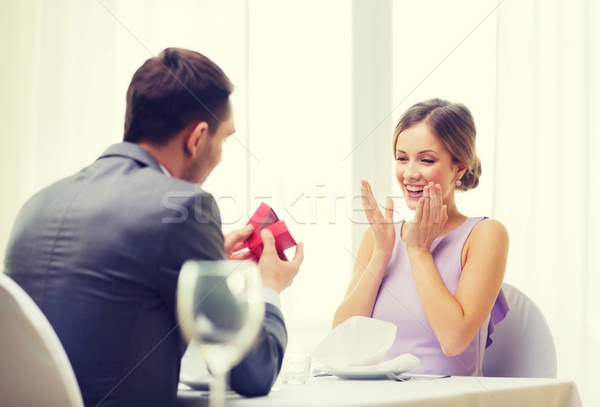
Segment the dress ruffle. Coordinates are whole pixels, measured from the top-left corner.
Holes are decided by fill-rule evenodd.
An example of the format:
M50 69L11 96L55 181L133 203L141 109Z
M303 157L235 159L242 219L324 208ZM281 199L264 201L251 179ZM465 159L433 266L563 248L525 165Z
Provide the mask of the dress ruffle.
M504 293L501 288L494 305L492 309L488 326L488 329L486 345L486 349L493 343L491 336L495 330L495 325L497 324L505 318L510 308Z

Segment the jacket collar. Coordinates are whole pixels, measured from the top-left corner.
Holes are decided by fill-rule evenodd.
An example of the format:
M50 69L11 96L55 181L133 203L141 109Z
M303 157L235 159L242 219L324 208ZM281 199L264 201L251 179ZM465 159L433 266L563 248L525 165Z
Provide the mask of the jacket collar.
M110 146L98 159L109 157L118 156L130 158L134 160L143 166L148 166L161 171L159 164L155 158L147 151L137 144L129 142L122 142Z

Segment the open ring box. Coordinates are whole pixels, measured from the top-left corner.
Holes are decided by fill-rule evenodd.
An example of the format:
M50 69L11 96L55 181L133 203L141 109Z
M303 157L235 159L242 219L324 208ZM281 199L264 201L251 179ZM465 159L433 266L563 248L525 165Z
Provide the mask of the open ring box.
M263 249L263 245L260 233L262 229L267 229L271 231L274 237L276 250L281 258L285 258L284 251L285 250L296 245L295 241L291 235L284 221L280 220L271 207L263 202L258 208L247 223L253 225L254 231L245 241L246 247L251 251L260 259Z

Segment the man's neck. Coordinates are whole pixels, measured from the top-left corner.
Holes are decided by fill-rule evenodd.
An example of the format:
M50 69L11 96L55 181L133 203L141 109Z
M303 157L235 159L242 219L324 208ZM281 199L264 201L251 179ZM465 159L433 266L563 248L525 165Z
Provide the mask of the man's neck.
M157 146L144 141L136 143L154 157L154 159L172 176L179 179L183 173L183 165L184 160L180 156L181 153L177 151L177 149L173 142L169 143L164 146Z

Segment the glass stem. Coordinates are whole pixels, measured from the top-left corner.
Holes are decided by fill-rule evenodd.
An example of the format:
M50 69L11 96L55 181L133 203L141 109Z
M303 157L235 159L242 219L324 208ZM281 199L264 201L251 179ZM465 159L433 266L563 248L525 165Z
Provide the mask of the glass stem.
M228 370L226 366L215 366L211 369L214 379L211 385L210 391L209 402L210 407L225 407L226 393L227 376Z

